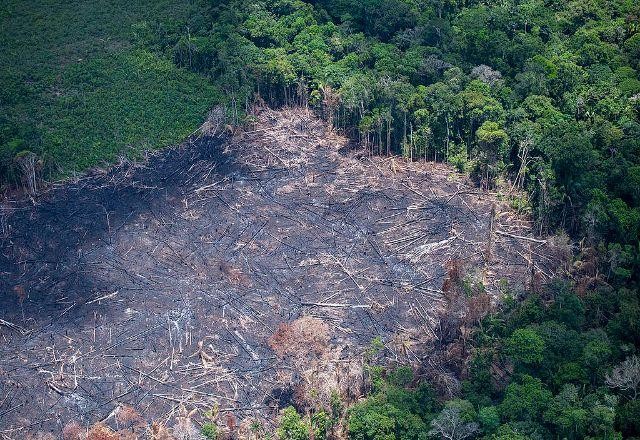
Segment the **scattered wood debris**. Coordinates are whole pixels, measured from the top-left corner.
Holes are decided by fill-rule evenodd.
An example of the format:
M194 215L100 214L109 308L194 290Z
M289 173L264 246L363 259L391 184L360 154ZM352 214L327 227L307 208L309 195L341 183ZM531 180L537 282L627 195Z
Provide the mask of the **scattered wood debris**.
M180 422L185 433L191 429L182 418L185 407L198 421L215 406L223 426L227 412L241 421L249 418L268 419L278 408L292 403L304 406L328 400L332 391L356 400L362 387L362 358L375 337L384 342L386 361L409 364L426 362L436 340L440 314L449 304L443 290L449 261L480 270L487 302L496 301L506 282L515 290L552 276L561 263L553 241L534 237L528 220L517 215L494 194L481 193L447 165L419 162L410 163L396 157L372 157L352 146L310 113L302 109L260 110L251 129L239 130L229 140L205 134L221 130L215 113L203 132L178 148L153 154L141 163L124 162L117 167L50 188L34 201L3 202L0 259L0 434L14 438L25 431L54 430L74 419L85 428L100 420L108 424L135 423L123 410L109 418L116 408L133 407L142 419L170 426ZM454 389L447 372L441 372L443 386Z

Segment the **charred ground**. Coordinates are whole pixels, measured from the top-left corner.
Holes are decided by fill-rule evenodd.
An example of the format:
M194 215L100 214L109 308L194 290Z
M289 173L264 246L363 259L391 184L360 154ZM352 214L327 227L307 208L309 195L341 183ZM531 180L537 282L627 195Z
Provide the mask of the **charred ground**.
M358 397L362 383L362 355L375 336L384 341L387 362L422 363L436 345L441 313L447 308L443 287L451 261L464 267L470 283L481 283L494 300L509 286L516 290L531 281L549 279L559 266L550 242L532 237L530 223L514 213L494 194L483 193L446 166L375 157L347 148L347 141L329 131L323 123L302 109L258 111L255 125L225 139L204 134L179 147L152 156L140 164L127 163L51 189L35 200L7 201L2 205L0 251L0 424L7 436L30 431L58 432L69 420L91 423L108 418L120 405L132 405L148 420L171 421L182 408L206 410L215 405L239 419L270 416L284 405L326 400L333 389L350 399Z

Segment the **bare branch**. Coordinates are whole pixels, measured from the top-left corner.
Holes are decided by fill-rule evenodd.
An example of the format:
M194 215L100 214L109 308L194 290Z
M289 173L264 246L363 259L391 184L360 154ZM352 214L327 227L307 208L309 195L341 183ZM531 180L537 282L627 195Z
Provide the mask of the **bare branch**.
M637 397L638 393L638 389L640 385L640 357L633 355L614 368L611 373L606 376L605 383L611 388L616 388L625 392L632 392L634 401Z

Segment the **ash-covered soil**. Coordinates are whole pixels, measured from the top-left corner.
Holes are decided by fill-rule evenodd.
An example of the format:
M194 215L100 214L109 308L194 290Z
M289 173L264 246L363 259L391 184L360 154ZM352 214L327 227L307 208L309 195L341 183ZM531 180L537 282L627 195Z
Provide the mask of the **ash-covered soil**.
M547 279L557 270L547 242L531 236L530 223L509 210L495 195L483 193L445 165L405 162L398 158L371 157L348 149L346 140L327 131L323 123L301 109L259 112L256 125L226 140L202 135L180 147L153 155L141 164L128 163L51 189L35 200L9 201L2 204L0 249L0 432L7 438L19 438L27 432L51 432L58 436L67 421L114 423L114 409L131 404L146 419L170 423L180 411L197 409L196 415L217 405L221 414L232 413L238 421L251 417L268 418L290 402L325 401L334 389L351 399L358 397L362 381L362 358L373 338L380 337L385 345L384 355L389 362L421 363L436 343L439 314L446 302L442 292L448 262L458 260L473 282L481 282L495 299L509 284L516 291L533 278Z

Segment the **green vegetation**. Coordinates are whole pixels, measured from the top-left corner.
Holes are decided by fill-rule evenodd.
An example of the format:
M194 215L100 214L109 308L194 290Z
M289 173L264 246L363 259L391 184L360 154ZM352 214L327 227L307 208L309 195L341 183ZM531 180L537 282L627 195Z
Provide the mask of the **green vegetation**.
M216 424L212 422L207 422L202 425L202 427L201 431L203 436L208 440L216 440L218 437L218 429Z
M405 388L413 380L411 371L406 369L400 369L390 373L386 381L375 374L373 379L374 387L369 398L351 407L348 411L347 425L350 438L359 440L400 439L426 438L428 423L433 417L437 406L435 395L428 384L422 383L416 390L409 390Z
M293 407L290 406L284 409L277 433L280 440L300 440L319 439L326 438L330 424L330 417L322 410L315 412L312 416L303 418L297 412Z
M168 34L186 33L192 18L200 13L202 6L195 2L175 0L155 1L97 1L93 2L40 0L27 2L9 0L0 5L0 85L0 184L19 184L21 177L18 172L16 156L26 151L36 153L45 178L55 178L113 161L118 156L134 155L143 151L180 142L200 124L207 112L219 98L216 89L206 79L176 67L170 60L152 48L144 48L137 42L137 30L146 26Z
M615 329L629 324L629 316L622 309L629 307L632 314L640 313L640 307L625 302L630 298L623 292L614 292L611 288L599 289L580 298L564 284L553 285L544 295L531 294L523 301L509 303L497 314L487 318L475 337L475 348L468 377L463 383L463 396L478 409L493 407L503 424L487 429L486 434L501 439L499 432L518 432L522 438L558 438L576 439L587 438L610 439L634 436L637 432L627 428L628 421L620 416L636 401L631 393L620 393L616 391L609 373L613 367L636 352L632 341L640 335L622 335ZM602 325L603 306L607 308L608 324ZM501 381L499 377L508 377L507 383Z

